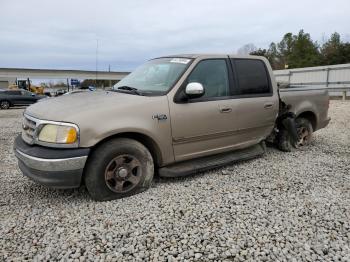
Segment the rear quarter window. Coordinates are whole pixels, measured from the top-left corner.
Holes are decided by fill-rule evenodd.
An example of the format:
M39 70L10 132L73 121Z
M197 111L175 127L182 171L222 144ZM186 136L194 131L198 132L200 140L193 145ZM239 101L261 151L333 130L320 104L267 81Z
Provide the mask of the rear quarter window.
M235 68L236 76L238 82L239 90L239 95L263 95L272 94L272 92L268 75L265 65L261 60L253 59L233 59L233 63Z

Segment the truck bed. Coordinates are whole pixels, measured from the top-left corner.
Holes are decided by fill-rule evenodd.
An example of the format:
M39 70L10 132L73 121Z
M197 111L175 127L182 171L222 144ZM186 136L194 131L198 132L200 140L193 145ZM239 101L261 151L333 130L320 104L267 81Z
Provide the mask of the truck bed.
M280 88L279 91L281 100L287 104L291 105L290 111L294 113L298 117L303 117L308 118L311 122L315 131L326 126L330 120L328 116L329 98L328 91L324 89L312 87L304 86L302 87L296 87Z

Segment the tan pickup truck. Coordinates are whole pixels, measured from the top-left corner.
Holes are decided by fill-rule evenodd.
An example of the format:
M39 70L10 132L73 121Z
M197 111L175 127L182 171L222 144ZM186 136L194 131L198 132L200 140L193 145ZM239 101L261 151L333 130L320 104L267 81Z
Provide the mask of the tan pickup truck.
M97 200L108 200L132 195L150 187L154 174L165 177L181 176L234 162L234 161L252 158L265 153L265 141L269 141L284 151L305 146L309 143L313 132L326 126L330 120L327 115L329 103L328 92L303 89L286 89L279 91L270 66L266 58L253 56L243 57L227 55L179 55L153 59L138 68L114 86L113 91L90 92L50 99L28 107L24 114L22 134L15 140L14 150L23 174L42 184L58 188L73 188L85 184L92 197Z

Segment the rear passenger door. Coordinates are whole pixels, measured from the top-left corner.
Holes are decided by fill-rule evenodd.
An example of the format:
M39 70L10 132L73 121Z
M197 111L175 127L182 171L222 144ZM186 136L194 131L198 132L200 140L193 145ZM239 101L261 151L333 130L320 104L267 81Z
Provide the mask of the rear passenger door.
M237 100L235 111L236 122L242 132L237 134L237 139L243 141L250 141L256 143L266 138L271 132L274 126L278 111L278 94L273 92L272 82L270 75L272 72L271 68L266 65L266 62L260 59L231 58L231 61L235 83L237 89L234 96Z

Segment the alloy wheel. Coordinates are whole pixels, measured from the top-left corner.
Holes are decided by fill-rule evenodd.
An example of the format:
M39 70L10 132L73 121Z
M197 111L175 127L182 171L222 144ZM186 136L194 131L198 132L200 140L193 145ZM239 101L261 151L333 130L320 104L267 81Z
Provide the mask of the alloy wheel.
M141 179L141 174L142 170L140 161L133 156L128 154L124 154L126 155L121 155L116 157L110 161L106 168L105 173L105 181L108 188L114 192L119 193L124 193L128 192L134 188L138 185Z

